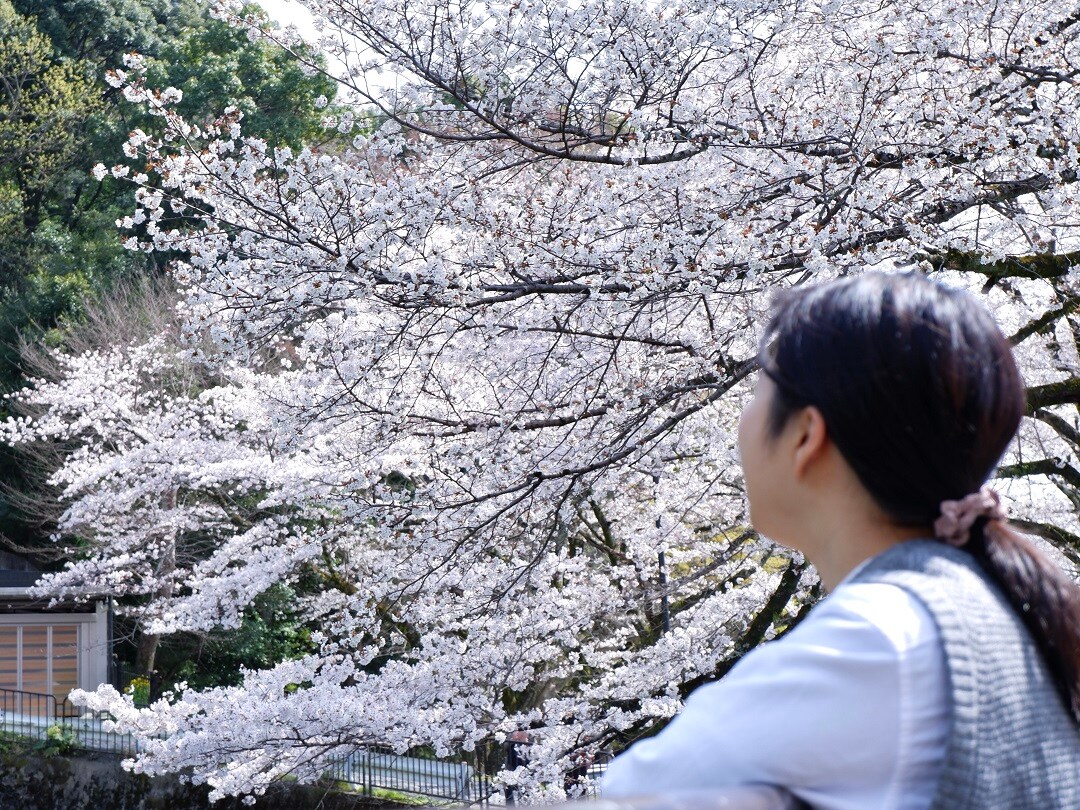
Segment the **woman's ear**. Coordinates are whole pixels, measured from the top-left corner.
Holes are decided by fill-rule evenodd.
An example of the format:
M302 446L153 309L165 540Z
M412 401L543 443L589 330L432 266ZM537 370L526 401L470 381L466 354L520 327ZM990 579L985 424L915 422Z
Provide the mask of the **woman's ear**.
M814 467L816 462L822 459L830 444L830 439L824 418L818 407L806 406L793 419L795 431L793 438L794 453L793 460L795 478L803 478Z

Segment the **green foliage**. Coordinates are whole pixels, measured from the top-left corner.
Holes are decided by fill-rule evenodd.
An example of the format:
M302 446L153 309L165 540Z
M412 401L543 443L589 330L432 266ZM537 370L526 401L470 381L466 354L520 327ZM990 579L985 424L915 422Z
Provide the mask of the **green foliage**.
M0 754L10 754L23 755L35 753L48 758L68 755L78 748L78 739L74 732L57 724L53 724L46 728L44 739L8 731L0 731Z
M12 732L6 731L0 731L0 754L15 753L20 753L26 751L31 747L32 741L28 738Z
M323 75L308 76L300 68L293 56L280 47L264 41L251 41L245 32L217 20L205 20L165 45L158 58L148 62L148 85L156 87L174 86L182 90L184 97L176 109L185 117L198 123L217 116L229 105L237 107L244 115L242 126L244 134L261 138L275 146L284 145L296 148L320 136L322 114L315 106L320 95L332 99L337 85ZM266 15L254 6L248 6L246 12Z
M88 173L111 116L94 62L59 53L49 38L35 27L34 19L17 14L9 0L0 0L0 81L4 91L0 98L0 386L7 390L18 386L21 371L14 348L19 334L37 327L48 329L77 314L77 304L89 290L103 287L110 279L143 265L141 259L123 250L114 224L126 196L117 187L94 184Z
M98 183L89 176L93 164L118 162L127 133L137 125L152 133L161 122L129 104L102 80L106 69L119 66L124 52L139 51L145 56L151 85L180 87L185 93L178 111L199 123L216 117L230 104L244 112L243 132L296 148L320 135L321 112L315 106L318 96L333 97L335 84L323 76L306 76L287 52L272 43L250 40L246 34L210 17L205 7L191 0L0 0L0 249L0 389L10 390L19 386L22 372L13 348L18 335L36 331L42 336L80 316L79 304L90 293L100 294L119 281L156 270L142 254L124 250L115 222L134 208L131 188L110 178Z
M92 59L106 67L117 67L123 54L132 51L155 55L184 28L198 23L204 13L196 0L13 0L15 9L21 14L36 18L39 30L51 39L59 54L79 59Z
M293 659L313 651L309 631L297 621L294 607L296 596L292 590L282 585L276 585L259 596L245 612L240 626L234 630L216 631L201 637L164 638L157 654L158 668L165 682L186 681L191 687L202 688L217 686L238 685L241 681L241 668L268 668L284 660Z
M151 684L149 679L141 675L132 679L126 688L125 693L131 695L136 706L145 707L149 705L150 699Z
M26 255L53 199L58 193L68 170L83 160L87 123L101 108L101 100L88 64L55 59L50 41L36 30L31 21L15 14L7 0L0 0L0 139L0 220L7 226L0 231L0 284L7 288L18 287L27 264Z
M430 807L433 803L429 797L409 794L387 789L379 788L372 788L370 795L377 800L404 805Z
M70 754L78 745L77 737L73 731L54 724L47 728L45 738L39 741L34 747L36 751L46 757L63 756Z

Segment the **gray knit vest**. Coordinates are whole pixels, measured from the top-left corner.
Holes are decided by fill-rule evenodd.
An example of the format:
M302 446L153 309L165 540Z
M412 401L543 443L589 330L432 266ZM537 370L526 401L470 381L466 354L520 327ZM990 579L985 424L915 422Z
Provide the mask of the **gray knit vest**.
M1077 810L1080 806L1080 732L1066 710L1037 647L1019 617L970 554L937 541L917 540L902 543L873 558L851 581L891 583L903 588L919 599L933 617L942 638L948 666L952 710L951 729L943 770L931 810Z

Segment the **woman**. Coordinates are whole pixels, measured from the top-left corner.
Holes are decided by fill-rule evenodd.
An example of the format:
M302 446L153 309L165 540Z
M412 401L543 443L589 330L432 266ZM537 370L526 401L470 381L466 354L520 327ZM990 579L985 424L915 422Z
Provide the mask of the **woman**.
M758 386L740 421L739 440L752 523L759 532L807 555L831 594L791 633L746 655L723 680L698 689L660 736L639 742L612 763L601 787L605 797L752 784L780 785L816 809L843 810L953 808L1026 810L1080 807L1080 588L1006 523L995 492L983 487L1019 426L1026 394L1008 345L988 313L970 296L915 275L869 274L789 292L780 299L765 333Z

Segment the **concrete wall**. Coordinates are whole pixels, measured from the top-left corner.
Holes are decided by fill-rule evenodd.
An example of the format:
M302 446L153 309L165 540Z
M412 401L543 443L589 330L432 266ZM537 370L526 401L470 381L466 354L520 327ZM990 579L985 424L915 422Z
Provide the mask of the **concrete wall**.
M120 766L120 758L107 755L90 755L71 757L0 753L0 807L4 810L222 810L239 810L246 807L239 800L229 799L211 805L207 799L208 787L182 784L176 777L151 778L126 772ZM253 807L257 810L377 810L401 806L390 802L330 791L323 788L282 783L279 788L259 798Z

